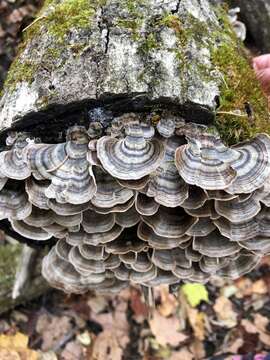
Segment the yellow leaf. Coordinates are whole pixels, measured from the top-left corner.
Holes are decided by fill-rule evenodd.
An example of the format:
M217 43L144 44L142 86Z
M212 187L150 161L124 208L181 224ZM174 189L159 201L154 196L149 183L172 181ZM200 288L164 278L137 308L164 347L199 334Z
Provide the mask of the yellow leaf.
M182 286L182 290L189 304L193 307L195 307L201 303L201 301L209 302L208 293L206 288L203 284L199 284L193 283L195 284L186 284Z
M28 337L25 335L19 332L14 335L0 335L0 347L3 348L27 348L28 342Z
M38 358L38 353L35 351L28 348L28 337L21 333L19 332L14 335L3 335L5 334L0 335L0 359L11 360L21 360L25 359L30 360L37 360Z

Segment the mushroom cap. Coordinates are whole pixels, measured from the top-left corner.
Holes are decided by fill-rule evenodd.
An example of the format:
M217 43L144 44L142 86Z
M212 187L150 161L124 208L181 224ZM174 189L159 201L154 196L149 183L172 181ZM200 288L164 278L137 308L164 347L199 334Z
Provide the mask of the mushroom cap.
M230 164L221 159L227 159L229 156L226 151L215 146L215 142L213 142L211 137L205 139L201 137L198 141L189 139L189 143L178 148L175 153L175 163L180 175L185 181L187 183L191 185L195 185L207 190L222 190L230 185L236 177L237 175L236 171L232 168ZM233 155L231 159L234 159Z
M19 234L23 236L28 239L43 241L45 241L51 238L52 234L49 233L41 228L37 229L36 227L26 224L24 221L20 220L10 220L11 225L13 230Z
M88 211L83 212L83 217L82 224L83 228L86 232L90 234L101 233L106 232L112 229L115 224L115 215L114 213L110 213L105 216L102 215L95 212L91 210L86 210Z
M45 191L46 197L55 199L59 202L63 203L68 202L74 204L81 204L87 202L92 198L96 191L96 185L91 166L89 164L86 158L88 148L87 144L82 144L70 141L66 143L49 145L35 144L30 145L27 147L25 156L28 161L34 177L38 180L47 179L52 181L49 186Z
M97 168L94 173L95 173L95 177L97 184L97 190L94 196L92 197L91 202L95 207L106 208L110 208L116 205L125 203L129 200L134 196L134 191L123 187L111 176L103 171L101 169Z
M7 219L20 220L24 219L30 215L32 210L32 204L28 200L27 194L21 190L10 190L3 188L0 193L0 219Z
M167 138L171 137L174 133L175 129L175 123L174 119L170 118L161 118L157 125L157 130L161 136Z
M204 217L206 218L199 218L197 222L192 225L186 232L186 235L191 236L201 237L202 236L206 236L208 235L216 229L216 226L210 218Z
M129 228L134 226L139 223L140 219L141 219L135 208L135 206L133 206L125 212L120 212L115 214L115 220L117 224L124 228Z
M152 216L142 216L143 221L149 226L150 226L157 235L164 237L173 238L177 238L182 237L189 228L198 220L190 216L181 208L168 208L161 206L156 214Z
M270 137L265 134L260 134L251 140L235 146L234 147L239 154L238 159L234 161L231 165L237 173L237 177L233 182L226 190L227 192L232 194L247 193L251 193L257 189L263 186L266 181L270 176Z
M261 210L261 206L259 202L254 199L254 197L250 197L247 200L241 201L237 198L229 201L215 201L215 206L216 212L220 215L224 217L233 223L238 223L250 220L258 214Z
M24 222L29 225L35 227L40 227L52 225L55 221L54 218L54 214L52 211L41 209L38 208L33 206L32 209L31 213L28 217L24 218Z
M152 198L147 196L146 195L141 193L137 193L136 196L135 203L135 207L138 213L142 215L149 216L156 214L156 213L158 210L160 205Z
M172 249L177 247L181 244L186 243L190 238L191 237L185 235L181 237L181 236L177 238L172 238L159 236L154 232L152 228L147 225L143 222L140 222L137 229L137 236L142 240L147 242L149 246L150 246L155 249Z
M25 188L26 192L28 195L29 202L41 209L49 210L48 199L45 194L45 192L46 188L51 184L46 180L41 181L37 181L33 178L31 177L26 180L25 184Z
M246 221L244 221L240 223L233 223L231 222L225 218L221 218L214 220L214 224L219 230L222 235L226 237L231 241L235 241L239 242L244 241L257 236L260 234L260 225L256 217Z
M238 257L235 261L231 261L228 265L220 269L217 273L217 275L230 278L235 279L249 272L255 267L257 266L261 258L260 256L256 255L246 255L246 254Z
M156 139L150 140L145 140L141 128L137 125L133 125L128 128L126 138L119 140L106 136L99 139L97 143L97 151L98 157L101 162L103 167L109 174L118 179L125 180L138 180L148 175L159 167L165 153L165 148L163 144Z
M167 207L176 207L181 205L188 197L188 185L184 181L179 175L178 171L173 163L165 162L156 170L156 175L152 177L148 185L146 194L150 197L154 197L155 201L160 204Z
M211 257L217 257L217 258L221 257L228 256L238 253L240 249L239 245L235 242L230 241L228 238L224 237L220 234L218 230L211 232L208 236L202 237L194 237L193 244L193 249L199 252L203 255Z
M215 206L215 202L213 200L209 200L205 202L204 202L203 206L198 208L193 209L191 208L185 208L186 213L194 217L199 218L209 218L209 216L212 220L217 219L221 216L219 215L221 214L217 213Z
M189 186L188 193L188 195L187 199L180 205L185 209L197 209L203 207L207 199L207 196L205 191L198 187L194 186Z
M67 236L67 242L70 244L74 246L84 244L95 246L96 246L110 242L118 238L122 232L123 228L116 224L111 228L111 229L105 232L97 233L88 233L82 230L78 232L74 233L69 233Z
M19 180L23 180L27 178L31 175L31 170L29 166L25 160L23 149L28 145L27 136L24 134L20 134L17 138L12 146L12 150L4 151L0 152L0 166L2 175L8 178Z
M84 211L90 209L91 204L92 203L88 202L81 204L77 204L63 203L59 203L54 199L48 199L47 202L48 207L52 210L57 214L63 216L67 216L79 214Z

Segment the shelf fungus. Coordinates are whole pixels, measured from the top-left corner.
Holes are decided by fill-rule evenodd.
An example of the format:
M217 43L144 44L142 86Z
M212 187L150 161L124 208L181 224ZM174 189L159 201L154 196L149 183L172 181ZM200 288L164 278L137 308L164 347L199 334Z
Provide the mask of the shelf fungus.
M7 222L20 241L48 244L52 247L43 260L42 273L51 285L67 292L82 293L91 289L103 293L109 292L116 293L133 282L149 288L162 284L178 284L182 281L207 282L213 274L231 278L235 278L251 270L270 249L270 136L259 133L255 138L228 148L218 136L205 126L188 123L167 111L159 114L139 113L128 113L99 123L97 115L89 126L72 126L67 131L66 140L47 144L32 138L23 132L7 137L7 145L0 154L0 219Z

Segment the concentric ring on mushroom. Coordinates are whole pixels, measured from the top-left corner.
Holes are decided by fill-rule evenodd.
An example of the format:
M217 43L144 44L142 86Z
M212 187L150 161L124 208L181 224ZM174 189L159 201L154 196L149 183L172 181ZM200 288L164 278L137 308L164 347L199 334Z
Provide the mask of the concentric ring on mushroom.
M42 273L51 285L70 293L82 293L91 289L102 292L116 292L132 283L148 287L164 284L176 284L180 282L207 282L213 274L231 278L235 278L249 271L256 266L262 257L270 252L270 186L270 136L259 133L255 138L230 148L223 144L220 138L205 126L187 123L173 114L166 123L165 115L149 114L128 113L114 119L106 124L96 121L88 127L74 125L67 130L66 141L60 143L44 144L25 133L12 134L12 141L8 136L6 148L0 154L0 220L7 220L13 232L28 241L45 244L49 241L52 245L43 260Z

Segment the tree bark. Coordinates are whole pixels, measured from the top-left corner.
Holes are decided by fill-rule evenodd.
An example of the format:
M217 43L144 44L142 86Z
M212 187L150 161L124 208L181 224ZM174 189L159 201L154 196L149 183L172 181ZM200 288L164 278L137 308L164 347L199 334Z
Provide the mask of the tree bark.
M239 6L241 10L240 14L242 21L246 24L249 34L252 38L258 48L264 53L270 52L270 26L269 28L270 20L270 0L231 0L230 2L232 6Z
M24 283L22 288L17 293L15 299L13 295L14 284L16 281L16 273L22 259L24 246L12 240L12 243L8 243L0 246L0 314L21 303L32 299L39 296L46 291L48 291L49 287L45 280L40 276L40 259L43 252L42 252L31 262L31 271L26 282Z
M30 123L39 123L64 116L67 123L67 116L72 110L72 116L82 117L81 111L99 104L106 104L108 108L117 111L145 109L155 105L176 106L184 113L188 112L192 120L210 122L213 118L213 112L216 106L215 100L219 93L220 78L217 73L209 74L212 68L210 49L214 40L210 33L215 30L220 30L217 17L207 0L159 1L138 1L135 5L128 0L122 1L113 0L104 5L104 1L75 0L71 1L52 1L46 2L36 22L26 32L26 39L19 56L10 70L0 108L0 127L2 131L14 125L26 127ZM73 12L80 8L78 16Z

